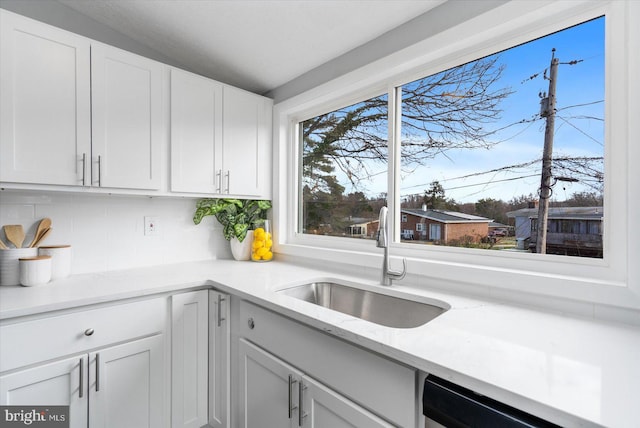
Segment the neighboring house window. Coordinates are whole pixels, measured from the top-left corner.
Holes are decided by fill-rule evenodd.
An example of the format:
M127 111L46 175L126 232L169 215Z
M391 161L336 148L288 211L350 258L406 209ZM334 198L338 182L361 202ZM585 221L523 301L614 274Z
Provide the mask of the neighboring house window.
M427 229L425 229L425 224L421 223L417 223L416 226L416 231L419 232L423 232Z
M407 221L407 215L405 214L401 214L401 221L402 223L406 223Z
M441 225L439 224L430 224L429 231L429 240L436 241L441 240Z

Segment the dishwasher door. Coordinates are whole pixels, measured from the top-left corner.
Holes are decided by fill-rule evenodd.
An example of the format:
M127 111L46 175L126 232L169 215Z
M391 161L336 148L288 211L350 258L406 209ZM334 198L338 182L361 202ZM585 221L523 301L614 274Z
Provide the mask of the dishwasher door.
M502 427L506 428L535 427L546 428L559 426L474 392L429 374L425 380L423 394L423 413L426 417L425 428L497 428Z

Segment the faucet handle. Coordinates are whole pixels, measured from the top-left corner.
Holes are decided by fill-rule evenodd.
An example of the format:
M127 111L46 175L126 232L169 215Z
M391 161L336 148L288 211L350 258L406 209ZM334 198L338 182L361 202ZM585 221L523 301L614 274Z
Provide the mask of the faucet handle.
M403 268L402 271L394 271L390 269L387 272L389 276L396 280L400 280L404 278L406 274L407 270L406 260L404 257L402 260L403 264Z

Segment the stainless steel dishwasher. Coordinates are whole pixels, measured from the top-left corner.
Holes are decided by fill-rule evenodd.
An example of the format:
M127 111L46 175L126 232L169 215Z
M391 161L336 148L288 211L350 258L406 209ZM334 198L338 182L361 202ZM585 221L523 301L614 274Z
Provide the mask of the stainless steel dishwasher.
M425 428L501 428L539 427L543 428L559 426L474 392L432 375L428 375L425 380L423 392L423 413L426 417Z

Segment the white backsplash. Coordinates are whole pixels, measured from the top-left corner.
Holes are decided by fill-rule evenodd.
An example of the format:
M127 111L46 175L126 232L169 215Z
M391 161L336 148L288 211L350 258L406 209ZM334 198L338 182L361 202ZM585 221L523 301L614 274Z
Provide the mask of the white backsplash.
M1 191L0 196L0 225L11 224L22 224L27 235L26 244L30 243L39 219L46 217L52 218L52 232L41 245L71 244L72 248L72 274L98 272L218 258L231 258L228 242L222 237L222 228L213 217L206 217L199 226L194 225L192 219L197 199L181 198L153 198L137 196L117 196L102 194L70 194L50 192L31 192ZM152 216L158 218L158 232L156 236L144 236L144 216ZM1 238L6 241L4 233L0 233Z

